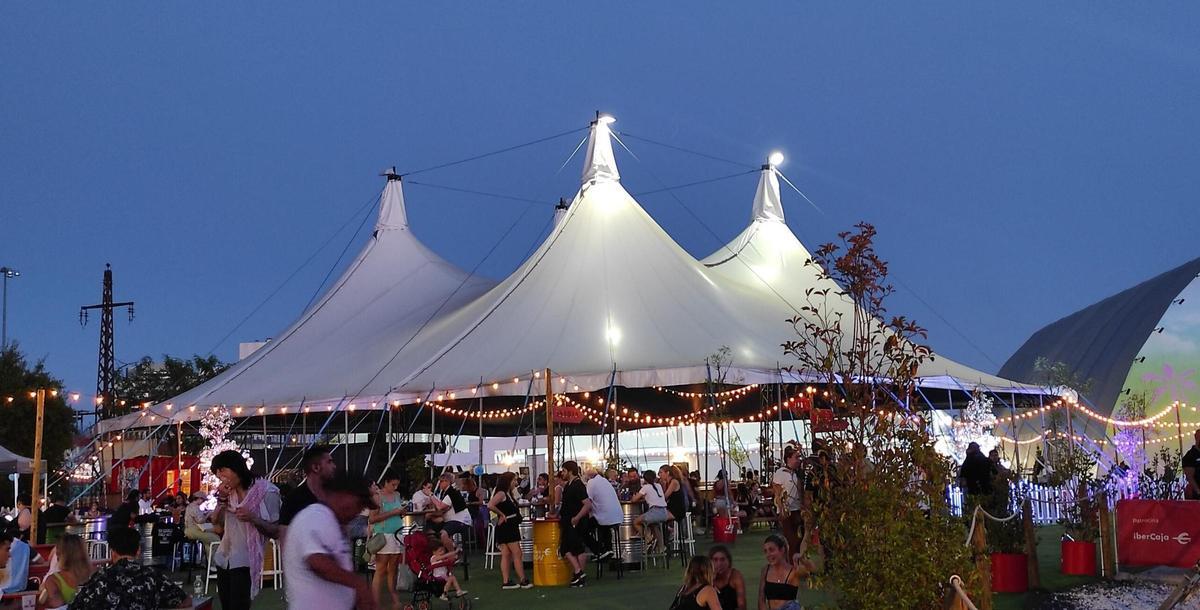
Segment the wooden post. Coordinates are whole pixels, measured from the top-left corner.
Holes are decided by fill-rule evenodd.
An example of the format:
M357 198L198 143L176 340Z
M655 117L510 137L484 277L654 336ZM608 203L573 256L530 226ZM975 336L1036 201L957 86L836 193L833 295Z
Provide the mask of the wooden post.
M183 492L183 480L182 457L182 420L177 423L177 457L176 480L180 492ZM187 491L190 493L191 489Z
M36 394L36 411L35 440L32 470L32 503L30 507L31 515L31 527L30 532L33 543L37 543L38 524L40 509L42 465L42 453L45 393L45 389L37 389Z
M1032 513L1031 501L1027 496L1022 503L1022 519L1025 541L1025 550L1027 557L1027 569L1028 585L1031 590L1041 589L1040 572L1037 553L1037 545Z
M1116 574L1116 564L1114 534L1111 519L1111 513L1108 502L1108 495L1102 492L1097 496L1100 539L1101 557L1101 577L1112 579Z
M993 610L993 604L991 586L991 573L990 556L987 551L986 532L986 516L982 515L981 507L976 507L976 525L972 535L972 544L976 571L981 585L981 592L978 604L979 610Z
M551 370L547 367L544 371L545 384L546 421L547 451L546 466L548 475L551 479L551 485L556 474L554 452L555 448L553 424L553 397L551 377Z

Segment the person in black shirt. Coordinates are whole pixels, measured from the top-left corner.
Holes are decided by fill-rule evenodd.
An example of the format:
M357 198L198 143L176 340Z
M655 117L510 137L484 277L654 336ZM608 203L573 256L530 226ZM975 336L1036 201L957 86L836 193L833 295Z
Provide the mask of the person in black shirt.
M125 502L118 506L108 521L108 529L131 527L131 523L134 516L138 514L138 501L141 493L137 490L130 490L127 495Z
M1185 478L1184 500L1200 500L1200 456L1200 429L1194 433L1194 444L1182 457L1182 467Z
M588 496L586 486L580 478L580 470L576 461L567 461L562 464L560 474L566 481L562 494L562 502L559 515L561 535L559 552L562 557L566 558L574 571L574 575L570 583L571 587L581 587L585 585L588 554L585 544L591 519L586 519L592 510L592 504Z
M992 481L993 463L982 452L978 443L972 442L968 445L966 456L960 468L959 478L967 496L981 496L990 495L992 491Z
M41 512L38 525L38 537L39 543L45 544L47 528L50 525L56 525L74 522L76 521L72 512L67 506L60 495L56 494L51 496L51 505Z

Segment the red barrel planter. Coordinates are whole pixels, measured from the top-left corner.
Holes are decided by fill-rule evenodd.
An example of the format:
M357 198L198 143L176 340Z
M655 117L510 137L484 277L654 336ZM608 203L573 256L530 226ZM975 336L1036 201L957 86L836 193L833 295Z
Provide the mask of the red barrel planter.
M1021 593L1028 590L1028 579L1027 556L1023 553L991 553L991 562L992 591L998 593Z
M1097 574L1096 546L1094 542L1073 541L1063 540L1061 544L1061 572L1066 575L1093 576Z
M722 516L718 516L713 519L713 539L715 543L724 543L731 544L736 542L737 525L737 521L728 517Z

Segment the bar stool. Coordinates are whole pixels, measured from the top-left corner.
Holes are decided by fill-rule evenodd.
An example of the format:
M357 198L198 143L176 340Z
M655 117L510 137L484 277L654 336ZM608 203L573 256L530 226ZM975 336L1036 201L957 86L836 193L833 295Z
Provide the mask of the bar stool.
M618 524L611 526L610 547L611 555L607 558L601 558L598 554L596 558L597 565L596 574L597 581L603 577L603 567L605 562L615 562L618 580L623 577L624 563L622 557L622 543L621 534L622 524Z
M86 541L90 560L93 561L109 561L109 548L106 540L89 539Z
M487 538L485 550L485 569L495 569L496 560L501 554L496 545L495 540L495 528L496 526L494 522L489 522L487 526Z
M659 558L663 558L663 567L668 567L668 552L670 548L666 543L666 533L668 529L664 523L656 523L652 524L643 524L643 531L648 528L655 532L653 547L649 546L647 539L643 534L643 556L642 564L643 570L647 561L657 566ZM662 550L656 550L661 546Z
M694 535L691 522L691 513L687 511L683 519L676 520L672 529L672 535L668 555L678 554L682 567L686 567L687 563L694 553Z
M206 565L206 574L204 588L204 594L207 595L209 590L210 582L217 578L216 569L213 563L216 547L220 544L219 540L214 542L210 542L207 546L207 551L208 555Z
M283 580L283 569L279 547L276 540L268 540L268 547L264 550L263 567L261 576L264 581L269 577L271 580L273 589L277 590L281 587Z

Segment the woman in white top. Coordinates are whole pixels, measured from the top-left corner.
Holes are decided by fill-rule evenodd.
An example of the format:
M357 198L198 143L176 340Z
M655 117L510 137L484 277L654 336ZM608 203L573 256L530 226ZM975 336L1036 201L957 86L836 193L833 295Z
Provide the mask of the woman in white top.
M210 519L221 531L221 541L213 556L213 562L217 569L217 584L221 607L225 610L248 610L261 587L263 560L267 545L266 537L251 522L256 518L266 522L278 522L281 501L278 488L265 479L250 472L242 455L237 450L226 450L212 457L211 470L223 484L217 494L218 504Z
M670 517L667 511L667 504L666 497L661 485L656 482L657 477L654 471L648 470L643 473L644 482L639 492L632 497L630 502L645 501L646 508L642 515L637 516L634 521L634 528L637 535L642 535L643 524L658 524L666 522ZM651 548L648 542L643 548Z

